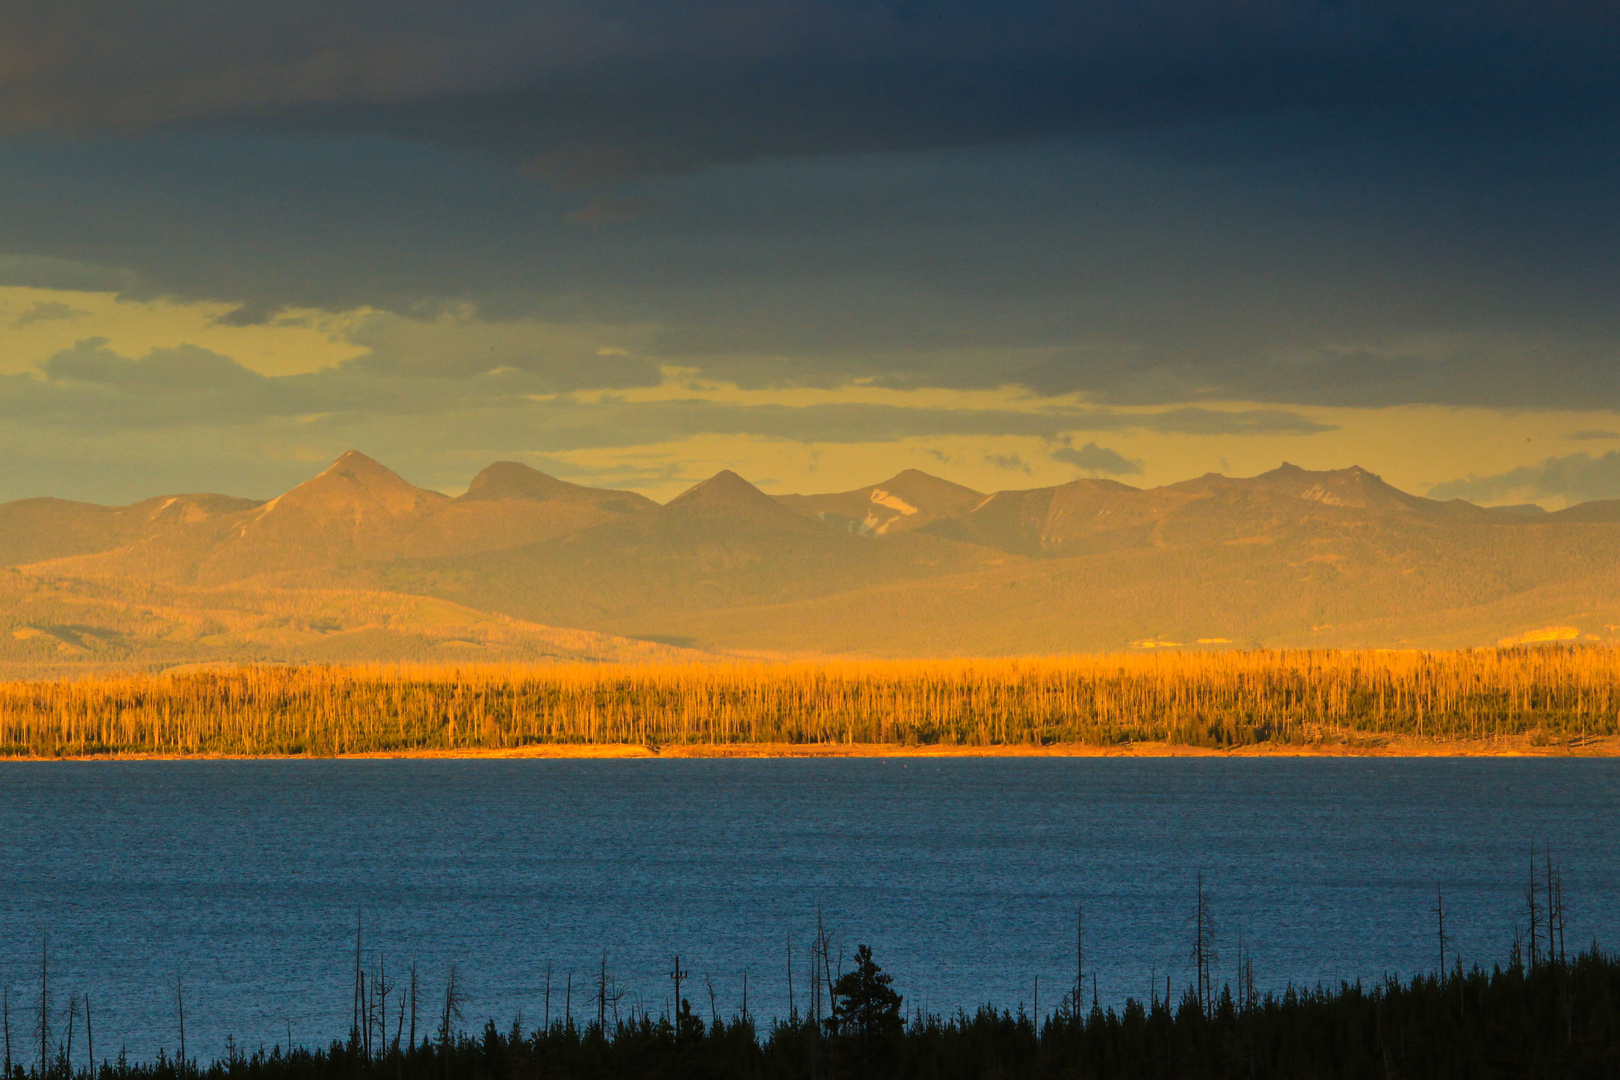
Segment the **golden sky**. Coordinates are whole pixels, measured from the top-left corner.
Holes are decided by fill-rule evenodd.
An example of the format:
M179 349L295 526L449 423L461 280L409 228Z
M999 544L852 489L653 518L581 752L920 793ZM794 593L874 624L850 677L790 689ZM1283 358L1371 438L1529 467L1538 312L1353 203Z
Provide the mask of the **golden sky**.
M272 465L239 487L240 493L266 497L352 445L396 467L416 482L455 492L483 463L514 457L582 482L631 487L663 500L721 468L732 468L772 492L845 490L877 481L904 468L918 468L985 491L1059 484L1083 475L1105 475L1139 487L1164 484L1210 472L1253 476L1285 461L1316 470L1361 465L1404 490L1420 493L1469 476L1499 476L1560 456L1620 449L1620 416L1608 410L1523 410L1405 405L1368 408L1205 400L1196 407L1210 416L1286 413L1300 430L1164 430L1168 406L1102 406L1080 394L1037 395L1022 387L907 389L854 380L835 386L741 387L733 382L665 364L648 386L504 395L498 404L506 429L486 447L466 435L490 403L470 400L451 412L381 418L367 411L223 417L188 414L132 436L129 445L190 443L223 464L244 453ZM458 355L561 348L613 361L633 356L653 329L519 320L488 322L455 312L417 320L367 309L286 311L264 324L231 325L228 305L162 299L132 300L113 293L12 287L0 289L0 374L52 384L51 359L95 341L97 349L131 361L187 346L209 351L269 380L331 377L388 349L396 369L451 364ZM996 430L817 439L813 433L773 437L769 419L746 431L686 431L673 438L559 446L547 437L547 418L560 409L612 409L619 423L633 423L639 409L689 408L696 405L774 416L847 406L871 406L902 416L1073 416L1039 435ZM1490 492L1484 502L1539 501L1553 509L1573 500L1569 496L1509 488ZM1113 454L1100 468L1067 461L1053 452L1091 445ZM146 481L137 473L119 480L128 496L157 493L160 476ZM535 411L529 447L510 424L525 406ZM80 445L108 445L107 438L80 436ZM400 431L401 426L426 434L428 445Z

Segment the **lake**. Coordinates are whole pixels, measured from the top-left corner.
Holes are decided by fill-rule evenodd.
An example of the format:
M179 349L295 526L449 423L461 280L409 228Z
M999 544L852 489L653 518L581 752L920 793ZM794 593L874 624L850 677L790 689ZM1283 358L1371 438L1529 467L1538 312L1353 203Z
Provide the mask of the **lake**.
M552 1015L585 1016L604 957L624 1010L665 1007L674 956L695 976L686 993L701 1013L738 1009L746 972L749 1009L760 1018L786 1012L790 948L799 1005L807 992L806 953L820 912L838 955L868 942L911 1008L948 1011L986 1001L1010 1007L1051 1009L1074 978L1075 904L1084 903L1087 986L1106 1006L1171 977L1178 993L1191 981L1191 913L1201 872L1216 920L1217 979L1232 979L1241 940L1263 989L1425 971L1436 965L1435 887L1443 887L1454 946L1467 963L1505 961L1521 918L1531 844L1550 844L1562 871L1571 943L1620 943L1620 761L1581 759L915 759L525 761L521 760L12 763L0 765L0 981L10 988L15 1056L37 1023L41 938L48 934L53 1026L63 1023L70 994L92 995L98 1057L176 1049L176 978L184 989L188 1053L205 1060L223 1054L228 1034L240 1044L323 1043L348 1032L357 913L366 967L419 971L424 1030L453 963L468 995L466 1026L542 1019L549 968Z

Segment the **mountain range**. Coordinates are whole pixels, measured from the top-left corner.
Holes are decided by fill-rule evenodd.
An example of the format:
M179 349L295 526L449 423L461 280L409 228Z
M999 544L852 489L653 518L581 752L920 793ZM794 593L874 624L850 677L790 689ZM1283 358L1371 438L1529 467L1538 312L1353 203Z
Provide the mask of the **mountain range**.
M267 502L211 494L161 496L118 508L40 497L0 505L0 665L36 670L88 664L142 666L238 660L685 660L719 654L907 656L1056 653L1170 647L1291 646L1452 647L1552 640L1613 641L1620 626L1620 501L1589 502L1556 513L1431 500L1400 491L1361 468L1314 472L1287 465L1250 479L1211 475L1148 490L1094 478L1043 488L983 493L913 469L854 492L773 496L725 470L661 505L633 492L577 486L511 461L490 465L457 497L416 487L366 455L350 451L314 478Z

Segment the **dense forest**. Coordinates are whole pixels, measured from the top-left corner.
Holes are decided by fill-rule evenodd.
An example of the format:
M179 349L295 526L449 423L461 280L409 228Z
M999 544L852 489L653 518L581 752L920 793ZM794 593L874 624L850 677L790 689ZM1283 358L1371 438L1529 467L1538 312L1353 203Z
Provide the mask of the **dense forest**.
M49 757L128 753L278 755L501 749L547 744L629 744L651 748L724 744L1022 746L1065 744L1109 746L1148 741L1207 747L1369 745L1391 738L1487 743L1509 738L1577 750L1591 740L1620 733L1620 649L1593 646L1508 648L1449 652L1223 651L1027 659L642 665L431 667L251 666L59 681L0 683L0 755Z
M558 1017L526 1030L521 1017L504 1030L490 1019L479 1034L465 1033L454 979L434 1001L410 1010L411 1035L405 1035L405 1010L380 1009L359 988L351 1037L322 1049L263 1049L204 1064L183 1056L141 1064L103 1059L93 1070L72 1055L71 1034L56 1033L54 1062L47 1070L21 1064L9 1039L7 1073L12 1080L415 1080L607 1080L669 1077L750 1080L964 1080L1037 1078L1265 1080L1269 1078L1611 1078L1620 1074L1620 960L1593 947L1574 956L1552 934L1552 946L1488 971L1454 966L1443 975L1259 995L1250 982L1202 994L1199 987L1105 1009L1073 986L1058 1010L1038 1018L988 1007L947 1017L906 1010L904 1000L863 945L852 969L821 983L807 1009L763 1026L747 1011L706 1017L683 995L677 1015L621 1015L606 977L586 1017Z

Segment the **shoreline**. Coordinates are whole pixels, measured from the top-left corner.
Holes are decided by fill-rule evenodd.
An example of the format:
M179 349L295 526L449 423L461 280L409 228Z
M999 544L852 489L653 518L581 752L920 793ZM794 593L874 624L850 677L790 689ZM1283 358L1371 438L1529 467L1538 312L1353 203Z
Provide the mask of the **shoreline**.
M1431 740L1407 737L1374 739L1359 743L1273 744L1260 743L1230 748L1214 748L1159 742L1138 742L1104 746L1091 744L1010 745L792 744L783 743L691 744L652 748L637 744L539 744L520 747L366 751L336 754L119 753L51 756L20 755L0 757L0 762L243 761L415 760L538 759L561 760L660 759L914 758L1103 757L1159 758L1174 757L1231 758L1379 757L1388 758L1471 757L1484 758L1620 757L1620 736L1595 737L1576 744L1535 745L1528 736L1490 740Z

